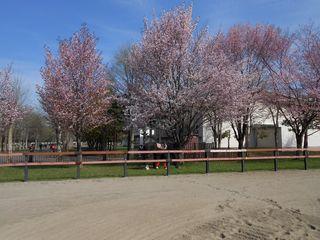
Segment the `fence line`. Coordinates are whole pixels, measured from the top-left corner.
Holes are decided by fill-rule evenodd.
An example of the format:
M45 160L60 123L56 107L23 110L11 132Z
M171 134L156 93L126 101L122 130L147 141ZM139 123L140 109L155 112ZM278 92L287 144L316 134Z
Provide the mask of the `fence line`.
M207 174L211 171L209 163L215 161L240 161L241 165L241 171L245 172L245 161L260 160L274 160L274 171L278 171L278 159L304 159L304 169L307 170L308 166L308 159L313 158L320 158L320 154L309 154L315 152L320 152L320 148L267 148L265 149L218 149L196 150L162 150L122 151L94 151L72 152L32 152L10 153L0 153L0 167L24 167L24 180L28 182L29 172L29 167L36 166L77 166L76 177L80 178L80 165L115 164L119 164L123 165L123 175L128 176L128 164L141 163L154 163L158 162L167 164L166 176L170 176L170 164L186 162L206 162L205 169ZM252 153L272 153L272 155L263 155L251 156ZM295 155L279 155L284 152L295 152ZM233 154L233 156L221 156L221 154ZM160 155L160 159L156 159L155 155ZM186 155L192 155L188 159ZM131 159L131 156L136 157ZM152 157L149 156L151 153Z

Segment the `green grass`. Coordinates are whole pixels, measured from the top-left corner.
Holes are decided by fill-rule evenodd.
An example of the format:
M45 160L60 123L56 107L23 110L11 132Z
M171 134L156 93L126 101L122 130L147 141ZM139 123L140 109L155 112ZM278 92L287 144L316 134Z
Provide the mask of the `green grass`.
M76 166L60 166L54 167L50 166L48 167L29 167L29 180L51 180L74 179L76 174ZM123 176L123 165L86 165L81 168L81 178L119 177ZM178 168L172 165L170 168L170 174L198 174L205 173L205 162L199 163L184 163ZM24 167L0 167L0 182L19 181L23 181ZM240 162L233 161L231 162L210 162L210 173L219 172L237 172L241 171L241 167ZM161 169L154 169L152 168L148 171L144 169L144 165L128 165L128 176L134 176L165 175L166 171L161 164ZM246 171L273 170L273 160L265 160L261 161L245 161L245 167ZM288 169L304 169L304 164L302 159L290 159L286 160L278 160L278 166L279 170ZM313 169L320 168L320 159L308 159L308 168Z

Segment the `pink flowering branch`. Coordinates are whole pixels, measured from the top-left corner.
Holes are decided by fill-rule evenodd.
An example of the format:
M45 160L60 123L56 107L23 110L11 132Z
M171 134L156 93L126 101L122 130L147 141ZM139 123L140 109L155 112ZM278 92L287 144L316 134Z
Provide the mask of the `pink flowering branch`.
M38 89L41 104L54 125L71 131L75 136L77 140L77 147L80 151L80 140L85 130L106 123L111 120L107 112L112 100L112 92L111 94L112 83L108 74L106 67L102 62L101 54L96 48L97 38L84 26L69 39L59 41L58 54L56 57L52 54L50 50L46 49L46 61L45 65L41 70L42 77L44 80L44 85Z

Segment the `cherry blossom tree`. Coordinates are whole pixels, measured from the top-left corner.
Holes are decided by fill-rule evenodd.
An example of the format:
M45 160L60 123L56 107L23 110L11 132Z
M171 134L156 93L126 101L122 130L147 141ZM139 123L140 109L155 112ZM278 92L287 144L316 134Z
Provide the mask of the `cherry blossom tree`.
M196 133L204 117L204 112L202 108L205 104L205 99L207 92L202 90L203 83L209 78L204 62L206 58L206 48L209 37L206 30L196 31L197 24L192 18L192 7L184 7L180 6L171 11L165 13L159 18L154 18L151 22L146 21L141 41L133 46L132 51L129 57L130 66L135 79L134 84L129 85L130 93L127 97L127 104L126 108L131 117L131 121L136 127L143 128L147 126L157 130L157 132L162 132L167 139L168 146L172 148L182 148L189 140L192 134Z
M64 123L64 119L61 119L62 116L60 111L62 108L63 87L61 81L63 74L63 70L58 58L54 58L54 57L49 49L46 49L46 59L45 66L41 70L41 74L44 81L44 86L42 87L38 86L39 100L43 109L47 114L47 116L51 123L55 131L57 148L57 151L61 151L61 147L62 125ZM63 127L68 128L68 125Z
M11 66L8 66L0 71L0 131L3 133L7 131L8 135L8 150L11 154L12 150L13 128L14 123L18 120L22 118L26 111L26 110L22 105L20 101L20 97L17 86L16 87L16 82L13 76L13 72Z
M96 47L97 39L84 24L78 32L74 33L71 38L59 41L58 53L55 57L50 50L46 48L46 61L44 66L41 70L42 77L44 81L44 85L38 88L41 103L48 116L56 127L69 130L73 133L77 140L77 150L81 152L81 139L85 130L108 122L110 118L107 113L109 107L112 99L112 84L106 67L102 62L101 54Z
M273 59L279 47L279 43L281 46L280 30L270 25L257 25L253 26L246 24L244 25L237 25L231 28L226 35L224 41L224 50L229 59L241 75L237 80L235 77L234 81L239 81L238 86L241 86L242 96L241 101L237 101L234 109L230 111L231 125L238 143L238 148L244 148L244 142L247 147L248 145L248 140L249 128L254 119L254 114L257 113L258 105L261 92L265 89L268 77L268 70L264 61L267 60Z
M279 146L279 126L280 122L283 117L281 111L279 103L277 103L278 95L274 89L275 83L279 80L278 76L275 72L281 72L284 66L284 61L287 57L288 53L292 47L294 37L292 33L285 32L278 28L277 31L273 31L272 33L271 40L263 47L272 49L272 51L262 51L259 53L259 57L268 70L267 79L267 84L264 90L260 94L259 101L267 110L267 117L270 117L273 123L274 129L274 139L275 147L278 148Z
M320 66L320 53L319 49L320 43L319 33L311 26L303 26L295 35L294 43L290 47L282 56L281 61L277 64L268 65L272 78L272 86L270 102L278 109L285 120L284 124L288 125L295 134L297 148L301 148L303 144L303 139L305 139L305 147L307 147L308 128L312 127L314 121L318 118L319 114L320 100L319 96L320 90L320 84L319 86L320 76L319 72Z
M202 84L201 91L206 93L206 109L203 109L205 114L205 120L211 127L213 138L214 148L220 148L223 135L223 124L231 119L231 115L230 112L234 111L235 106L239 104L239 102L243 101L243 94L241 82L242 82L242 76L223 51L223 35L219 33L209 41L206 47L206 57L204 62L204 66L207 72L206 75L209 76Z
M313 105L312 110L316 112L317 116L309 128L319 128L318 124L320 117L319 111L320 91L319 87L320 81L320 34L319 29L312 25L308 25L304 26L300 32L300 43L302 51L301 55L302 55L304 60L302 66L300 69L305 77L310 80L307 83L310 93L309 100ZM304 147L307 148L308 146L308 128L305 133L304 142Z

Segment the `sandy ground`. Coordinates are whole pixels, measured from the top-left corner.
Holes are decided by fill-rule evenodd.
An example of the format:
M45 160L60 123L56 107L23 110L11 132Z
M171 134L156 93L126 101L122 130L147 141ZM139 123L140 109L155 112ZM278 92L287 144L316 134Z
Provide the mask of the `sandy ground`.
M140 177L105 179L46 182L12 183L0 184L0 240L22 239L24 240L51 239L65 240L126 239L172 239L176 240L187 239L320 239L320 170L295 171L233 173L225 173L205 175L185 175L165 177Z

